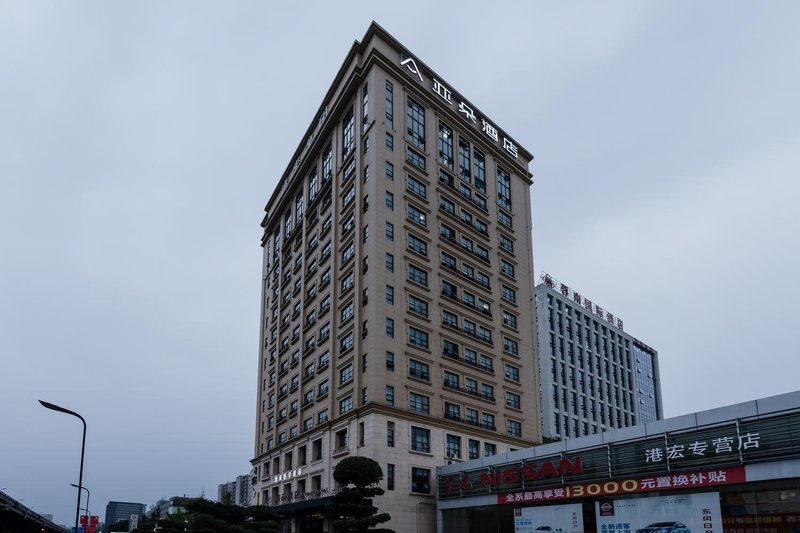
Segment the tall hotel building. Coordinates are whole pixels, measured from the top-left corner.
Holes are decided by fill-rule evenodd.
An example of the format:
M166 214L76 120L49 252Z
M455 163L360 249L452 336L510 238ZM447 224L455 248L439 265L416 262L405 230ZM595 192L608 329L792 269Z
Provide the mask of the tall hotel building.
M383 469L386 494L374 503L393 517L388 526L398 531L435 531L434 471L438 465L488 456L541 443L533 301L529 153L374 22L361 42L354 43L267 206L263 226L263 290L254 471L256 502L276 507L285 531L323 531L324 507L336 488L332 473L338 461L349 455L375 459Z
M547 274L543 274L535 291L541 395L541 415L543 436L547 439L560 439L580 437L611 429L652 422L663 419L657 351L623 331L623 321L576 291Z

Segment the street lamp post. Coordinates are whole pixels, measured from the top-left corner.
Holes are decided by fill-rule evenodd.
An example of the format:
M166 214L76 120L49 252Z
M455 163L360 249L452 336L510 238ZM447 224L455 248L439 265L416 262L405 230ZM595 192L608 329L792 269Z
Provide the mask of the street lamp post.
M87 501L86 505L84 509L86 513L86 528L89 529L90 519L89 503L90 501L90 492L88 488L84 487L79 487L79 485L74 484L70 484L70 486L84 490L87 492Z
M81 490L83 489L82 485L82 481L84 458L86 431L86 422L82 416L75 412L45 401L39 400L40 404L45 408L74 416L80 419L83 424L83 434L81 452L80 468L79 477L79 482L77 486L78 490L78 494L75 519L75 533L78 533L80 510Z

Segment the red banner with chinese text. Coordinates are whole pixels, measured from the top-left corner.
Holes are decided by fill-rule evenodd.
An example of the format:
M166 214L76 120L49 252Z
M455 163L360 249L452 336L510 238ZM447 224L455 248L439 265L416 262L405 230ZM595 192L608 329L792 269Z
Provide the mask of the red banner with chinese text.
M741 483L746 481L745 466L740 466L700 471L694 471L627 479L572 485L548 489L527 490L497 495L497 504L510 504L527 503L600 496L608 496L620 494L702 487Z

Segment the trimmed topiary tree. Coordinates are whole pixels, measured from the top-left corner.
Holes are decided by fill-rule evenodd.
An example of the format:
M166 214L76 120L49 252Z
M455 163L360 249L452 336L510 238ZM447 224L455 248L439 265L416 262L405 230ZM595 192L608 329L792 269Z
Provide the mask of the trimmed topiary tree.
M336 533L394 533L392 529L381 528L373 529L374 527L390 520L390 514L381 512L372 504L372 497L384 495L384 490L377 485L383 478L383 473L379 464L374 460L364 457L351 457L344 459L337 464L333 474L334 480L343 487L334 495L328 508L334 516L334 525Z

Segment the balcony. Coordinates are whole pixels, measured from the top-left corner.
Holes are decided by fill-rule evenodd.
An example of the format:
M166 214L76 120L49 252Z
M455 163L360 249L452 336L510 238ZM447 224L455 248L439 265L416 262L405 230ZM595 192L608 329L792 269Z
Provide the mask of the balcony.
M331 455L333 458L349 454L349 447L346 445L337 448L333 450Z

